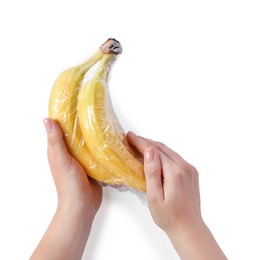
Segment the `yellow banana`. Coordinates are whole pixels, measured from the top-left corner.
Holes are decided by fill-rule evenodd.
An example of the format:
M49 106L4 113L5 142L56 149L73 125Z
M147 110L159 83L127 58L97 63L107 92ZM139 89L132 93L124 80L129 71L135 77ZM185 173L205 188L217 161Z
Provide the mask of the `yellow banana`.
M99 181L105 180L111 176L106 169L99 165L94 157L90 152L86 145L80 128L77 108L78 98L78 94L83 82L84 77L88 70L100 60L111 44L111 39L110 39L100 47L96 52L96 53L83 63L78 66L69 68L61 73L56 80L52 89L49 101L49 116L57 121L63 132L65 142L70 152L81 164L89 176L94 178Z
M98 67L93 77L86 82L79 91L78 102L78 110L80 127L84 138L90 151L95 157L98 163L104 168L108 170L111 176L108 182L118 186L124 186L138 191L145 192L146 187L142 161L135 153L127 142L125 134L114 111L111 100L108 87L108 80L111 68L116 59L116 54L112 53L108 53L103 55Z

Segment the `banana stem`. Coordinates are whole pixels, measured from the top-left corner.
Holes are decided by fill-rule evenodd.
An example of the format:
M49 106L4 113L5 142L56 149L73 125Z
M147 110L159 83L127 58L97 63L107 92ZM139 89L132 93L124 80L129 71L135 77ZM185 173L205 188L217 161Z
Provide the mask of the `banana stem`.
M107 82L113 65L118 55L122 53L122 47L120 43L120 42L113 38L109 38L100 48L100 49L104 54L100 64L99 68L97 72L97 76L102 78Z
M106 82L108 82L109 76L112 69L112 67L116 59L116 55L111 53L107 54L104 54L104 55L101 60L100 63L96 76L103 79Z
M101 51L105 54L113 53L117 55L122 53L122 47L120 43L120 42L113 38L109 38L100 48Z
M108 54L116 56L122 53L122 48L121 44L117 40L113 38L109 38L104 44L102 44L95 54L90 57L87 61L78 66L79 71L82 73L86 73L89 69L92 66L96 63L101 59L103 55L107 55ZM104 76L107 78L108 74L107 76ZM106 65L105 63L104 66Z
M90 67L97 63L102 57L103 56L103 52L99 49L95 54L91 56L88 60L77 67L77 69L78 69L80 73L84 73L84 74L88 71Z

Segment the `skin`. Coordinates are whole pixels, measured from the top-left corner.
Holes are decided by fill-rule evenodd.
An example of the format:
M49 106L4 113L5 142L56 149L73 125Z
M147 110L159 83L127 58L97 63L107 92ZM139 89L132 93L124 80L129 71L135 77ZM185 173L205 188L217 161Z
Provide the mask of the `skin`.
M179 155L163 144L152 140L137 136L132 133L128 133L128 139L140 152L144 154L144 169L147 185L147 194L148 206L154 221L168 236L172 244L182 259L193 260L218 260L227 259L208 228L204 222L201 215L199 186L198 173L196 169L188 163Z
M138 149L144 156L144 168L147 186L147 196L148 206L154 221L168 236L172 244L178 253L181 259L197 260L218 260L227 259L201 216L198 171L175 152L163 144L152 140L141 137L129 132L127 136L130 143ZM58 204L56 212L42 239L31 256L30 260L51 259L69 259L81 259L91 228L95 215L100 206L102 198L102 188L94 181L87 177L82 167L69 153L64 143L62 133L55 121L45 118L44 122L48 139L48 159L58 195Z
M48 160L57 191L58 199L58 204L56 212L50 224L41 240L30 258L32 260L39 260L44 259L53 260L57 260L61 259L66 260L74 260L81 259L91 228L95 215L101 203L102 197L102 188L94 181L89 178L86 178L86 174L81 166L69 153L63 140L63 136L61 131L57 124L52 119L45 119L44 124L46 129L48 142Z

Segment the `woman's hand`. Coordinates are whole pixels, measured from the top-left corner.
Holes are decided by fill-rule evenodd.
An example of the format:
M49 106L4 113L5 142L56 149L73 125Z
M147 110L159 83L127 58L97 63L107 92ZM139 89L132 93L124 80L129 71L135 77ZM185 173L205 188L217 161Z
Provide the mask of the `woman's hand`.
M195 259L204 260L212 259L221 260L226 258L209 230L203 220L201 215L199 186L198 173L196 169L182 158L181 156L162 143L156 142L152 140L138 136L132 133L128 133L128 140L134 146L144 155L144 169L146 180L146 185L148 205L152 216L156 224L164 230L169 237L173 245L176 249L182 259Z
M82 167L68 151L64 142L61 130L54 120L48 118L43 120L47 132L48 146L48 160L57 191L58 197L58 209L73 208L71 209L84 211L93 218L101 203L102 197L102 187L90 178L87 177L85 172Z
M72 259L74 260L81 259L85 246L89 236L94 217L101 203L102 197L102 189L100 185L86 176L86 174L80 164L69 153L64 142L61 130L55 121L47 118L44 123L47 134L48 144L48 159L50 167L57 191L58 197L58 206L55 214L44 235L30 258L31 260L52 259Z

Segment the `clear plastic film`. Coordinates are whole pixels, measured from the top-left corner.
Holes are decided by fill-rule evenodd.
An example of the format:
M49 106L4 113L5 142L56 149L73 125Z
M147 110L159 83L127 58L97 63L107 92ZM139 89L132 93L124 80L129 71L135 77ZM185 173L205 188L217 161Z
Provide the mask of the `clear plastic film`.
M144 203L146 186L145 181L142 156L129 145L124 131L114 111L109 91L108 84L112 67L122 50L121 44L114 39L108 39L88 60L78 66L72 67L62 72L58 77L52 89L49 102L49 116L58 122L64 134L64 138L67 146L70 152L81 164L88 175L103 185L107 185L124 191L129 190L137 194Z

